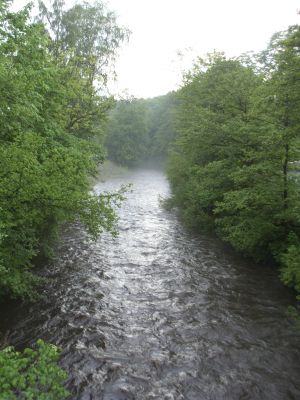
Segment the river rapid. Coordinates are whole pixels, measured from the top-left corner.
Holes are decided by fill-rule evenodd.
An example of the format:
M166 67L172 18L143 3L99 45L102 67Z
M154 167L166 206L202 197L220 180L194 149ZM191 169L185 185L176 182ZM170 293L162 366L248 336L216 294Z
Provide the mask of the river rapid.
M105 233L97 242L91 242L81 226L74 225L65 229L54 261L43 268L42 274L50 278L41 302L7 312L6 327L10 329L10 342L20 347L31 345L38 337L64 348L61 364L69 374L67 385L72 394L70 399L91 400L266 400L300 399L300 340L286 314L286 309L293 301L293 294L281 285L274 270L268 267L256 265L237 256L215 238L190 232L183 226L175 211L166 211L160 205L159 196L166 197L170 194L165 175L158 170L144 169L129 172L123 176L95 184L95 191L118 189L121 185L131 182L133 186L119 212L119 234L116 239Z

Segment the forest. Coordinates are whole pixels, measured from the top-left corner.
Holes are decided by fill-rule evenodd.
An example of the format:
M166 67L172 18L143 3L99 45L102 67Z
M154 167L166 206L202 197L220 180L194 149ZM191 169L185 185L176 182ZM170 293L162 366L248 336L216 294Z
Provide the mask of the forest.
M299 61L300 31L298 26L292 26L285 32L274 35L267 50L251 58L245 57L230 60L221 54L212 54L206 59L199 59L193 70L185 77L184 87L177 93L180 103L177 114L177 136L168 158L168 176L172 187L174 204L182 208L184 217L188 223L199 228L211 226L222 239L246 256L278 265L282 281L300 293L300 250L299 143L299 88Z
M39 1L39 15L32 21L30 5L18 12L11 12L9 1L0 0L0 7L0 227L0 298L3 303L9 298L19 301L39 301L39 288L47 283L39 275L37 265L51 257L62 226L79 220L91 238L96 239L104 230L116 234L117 208L124 199L124 189L98 194L91 189L92 178L98 176L99 166L107 159L132 169L148 162L165 167L172 194L166 202L168 207L176 207L187 226L201 232L212 231L240 254L257 262L270 264L276 268L283 283L291 288L300 301L300 26L291 26L285 31L274 34L267 49L259 54L246 54L234 58L215 52L196 60L191 70L185 74L180 89L162 96L148 99L129 98L116 100L108 93L107 84L119 47L129 38L129 31L117 23L115 14L107 10L101 2L89 3L84 2L67 9L62 0L54 0L50 7ZM59 349L40 340L35 351L28 349L19 353L9 346L0 352L0 399L64 399L69 395L62 385L66 375L57 365ZM297 308L291 308L291 313L297 318Z

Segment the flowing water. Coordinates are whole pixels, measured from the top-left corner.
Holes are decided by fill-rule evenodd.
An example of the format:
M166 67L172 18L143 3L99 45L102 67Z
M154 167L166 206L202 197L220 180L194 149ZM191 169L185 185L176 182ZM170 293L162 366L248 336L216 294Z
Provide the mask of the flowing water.
M128 400L224 400L250 399L267 400L300 399L300 371L299 367L300 339L286 315L286 308L293 300L292 294L279 283L276 273L271 268L257 266L236 256L217 240L206 235L197 235L187 231L182 225L175 212L169 212L160 207L159 196L168 197L168 185L163 173L153 170L140 170L95 186L96 190L114 190L131 181L134 185L120 211L119 236L115 239L106 233L95 243L90 241L81 227L75 225L65 231L54 262L44 268L43 274L50 278L43 301L20 309L10 321L11 342L20 346L31 345L38 337L64 347L61 364L68 372L70 377L67 384L72 393L71 399Z

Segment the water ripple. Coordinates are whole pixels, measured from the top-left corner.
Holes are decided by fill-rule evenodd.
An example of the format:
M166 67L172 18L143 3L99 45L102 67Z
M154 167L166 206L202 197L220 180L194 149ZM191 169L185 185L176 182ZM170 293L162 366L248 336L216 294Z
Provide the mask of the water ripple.
M64 350L61 363L69 373L68 386L72 392L71 399L84 400L239 400L284 400L300 398L299 370L300 341L286 315L286 307L292 300L291 294L279 283L275 272L269 268L254 265L234 255L216 239L187 232L174 213L163 210L159 204L159 196L167 196L169 189L165 178L160 171L142 170L125 177L96 185L96 190L113 190L129 182L133 182L133 190L120 210L119 235L116 239L105 233L96 243L89 241L79 224L65 230L54 264L44 268L43 274L50 278L43 302L19 311L12 325L12 341L19 346L30 344L39 337L62 346Z

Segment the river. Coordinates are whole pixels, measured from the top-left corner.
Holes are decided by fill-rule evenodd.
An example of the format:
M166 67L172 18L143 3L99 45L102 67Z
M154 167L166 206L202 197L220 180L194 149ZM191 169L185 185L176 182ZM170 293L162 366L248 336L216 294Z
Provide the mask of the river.
M168 182L161 171L146 169L133 171L119 177L95 184L96 191L114 190L129 182L134 184L120 210L119 233L117 239L106 233L96 242L91 242L79 224L65 229L54 261L43 269L42 274L50 278L41 302L20 308L8 317L11 342L18 346L31 345L38 337L64 348L61 364L69 374L67 385L73 394L69 399L92 400L275 400L300 399L300 338L286 314L286 309L293 301L293 295L279 283L276 272L270 267L256 265L236 255L215 238L190 232L183 226L175 211L166 211L160 205L159 196L166 197L169 193Z

